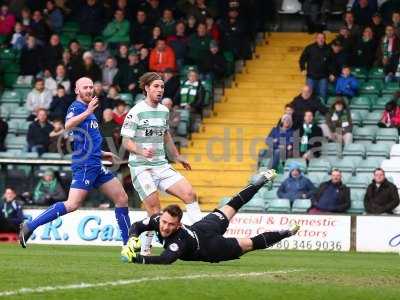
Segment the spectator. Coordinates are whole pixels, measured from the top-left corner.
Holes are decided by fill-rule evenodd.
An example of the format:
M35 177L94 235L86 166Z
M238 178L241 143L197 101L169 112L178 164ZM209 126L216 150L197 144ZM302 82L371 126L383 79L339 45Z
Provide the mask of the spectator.
M103 69L102 70L102 78L103 88L108 89L113 83L115 77L118 72L118 68L116 66L116 62L114 58L112 57L107 58L107 59Z
M49 108L49 119L52 120L59 119L64 120L67 112L67 110L70 104L70 101L66 95L66 93L65 89L63 85L58 85L57 89L57 93L53 98Z
M249 59L252 57L250 40L246 31L246 29L243 23L239 21L239 11L233 8L228 10L228 16L227 20L221 23L221 30L222 42L223 48L231 50L234 54L237 59ZM208 28L205 28L206 33Z
M165 37L167 37L173 35L175 32L176 21L174 19L173 12L171 9L168 8L164 9L162 18L161 19L158 23L158 27L159 25L164 36Z
M109 23L107 25L103 32L103 36L105 40L111 48L116 48L119 43L129 43L129 38L130 26L129 21L125 19L124 12L121 10L117 9L114 14L115 19Z
M105 63L107 59L111 56L109 51L106 46L103 40L99 38L100 39L96 39L94 43L94 48L91 52L95 63L101 68L103 68Z
M299 132L300 144L299 151L302 158L308 161L315 157L318 158L320 155L323 134L321 128L313 122L314 116L312 111L306 111L304 114L304 121L302 126L300 127Z
M0 16L0 36L9 36L12 34L14 26L15 26L16 20L15 16L10 11L9 13L9 8L7 5L3 4L1 7Z
M45 13L47 18L47 22L50 28L53 32L59 33L62 31L64 20L64 18L60 8L58 8L53 0L49 0L47 1L46 2L46 6Z
M293 123L292 128L300 128L298 127L302 124L298 124L298 126L295 126L293 119L294 110L292 104L290 103L289 103L285 104L283 115L284 114L291 115ZM279 127L281 124L281 120L280 118L277 122L276 126Z
M113 118L113 110L108 108L103 111L103 121L101 125L101 131L103 138L104 136L102 149L105 151L110 151L110 147L108 145L110 137L113 141L115 146L119 144L119 140L115 138L118 136L120 130L120 126L118 126L115 122Z
M356 0L353 5L352 7L352 11L354 15L355 23L359 25L359 26L363 28L368 25L369 25L372 19L372 17L377 11L377 7L371 3L369 3L369 0Z
M271 155L272 157L272 161L271 168L279 170L279 165L281 161L281 157L284 161L287 158L292 157L293 153L293 134L294 132L292 128L292 117L286 114L282 116L280 124L282 124L278 127L274 127L267 138L266 143L272 151Z
M124 92L130 92L134 94L139 91L138 82L141 75L145 73L145 70L139 60L139 55L136 50L132 50L129 54L129 64L119 67L117 72L114 78L113 83L119 86L120 90Z
M304 12L305 20L305 21L307 28L308 33L312 34L316 32L322 32L322 28L320 23L318 19L322 11L322 3L325 1L305 0L301 0L302 6L302 11Z
M295 127L293 129L297 130L302 123L303 123L305 111L312 111L314 116L317 111L323 115L326 115L327 109L321 102L319 98L313 95L312 88L306 84L302 89L301 94L295 97L291 103L294 110L293 119L293 123Z
M96 36L100 34L104 25L103 20L105 20L105 13L104 8L100 1L96 0L86 0L86 3L80 7L79 12L78 20L80 27L80 32L83 34L88 34L92 36Z
M73 73L73 69L71 61L71 55L69 50L67 49L63 52L61 64L63 64L64 67L66 72L67 78L69 81L72 77L71 74Z
M392 214L394 209L398 206L400 202L397 187L393 183L389 182L385 176L384 170L380 168L376 168L374 172L374 177L372 183L368 187L364 199L364 204L366 212L370 214Z
M324 136L328 137L331 140L340 143L348 144L352 143L352 131L353 125L350 111L347 106L343 98L337 96L337 100L332 104L330 111L326 115L326 124L321 125L321 127L324 132Z
M55 78L54 78L57 85L62 85L65 89L66 94L70 94L71 90L71 85L70 81L67 76L65 66L62 64L58 64L60 65L57 65L55 74Z
M289 176L281 184L277 192L277 197L284 199L289 199L292 204L295 199L310 199L315 189L314 185L302 172L300 164L294 161L288 165L289 169Z
M114 6L113 12L114 11L118 9L122 10L124 13L124 14L128 20L129 21L131 22L132 20L130 19L134 16L133 15L132 5L128 4L128 0L118 0L112 2L116 2Z
M343 66L345 66L349 60L349 54L344 51L341 42L337 39L335 39L331 44L330 46L331 50L331 69L332 75L336 78L340 76Z
M150 51L149 69L152 71L159 72L161 73L164 72L167 68L175 70L176 66L175 55L171 47L167 46L165 40L161 39L159 39L156 44L156 47Z
M328 87L328 76L331 81L334 81L334 76L331 72L331 59L329 51L329 47L325 44L325 35L322 33L317 33L315 38L316 42L307 46L301 55L299 63L301 71L307 77L306 82L316 93L318 95L324 99L326 99Z
M37 113L37 117L35 121L30 124L27 135L28 149L29 152L36 152L40 155L47 151L50 143L49 133L53 131L53 126L48 122L47 117L47 112L43 109L39 109Z
M107 100L110 108L115 108L115 102L118 100L120 100L120 94L119 96L120 89L115 85L111 85L109 89L107 95Z
M347 27L343 26L344 27L341 27L339 31L339 35L337 36L336 40L338 40L342 46L342 50L344 54L345 53L347 57L351 57L351 56L353 52L354 44L356 40L360 37L357 35L356 37L352 37L350 32Z
M192 64L199 65L203 62L208 53L209 49L209 45L211 41L211 37L207 35L206 26L204 23L200 23L197 27L197 33L192 35L189 37L187 58L190 59L188 63Z
M64 50L62 45L61 45L59 36L57 34L53 34L50 38L49 44L44 47L43 50L43 57L42 64L45 69L49 69L52 72L54 72L56 67L57 63L62 60L62 55Z
M205 80L213 80L215 79L220 80L224 77L227 64L223 54L219 51L219 47L217 42L213 40L210 43L210 49L208 54L205 58L204 62L199 66L200 73L203 75Z
M44 206L48 206L60 201L65 201L66 196L64 191L57 179L54 175L53 171L49 170L46 170L43 175L42 179L38 183L35 188L33 195L33 200L35 204Z
M351 75L351 70L349 66L343 66L341 75L340 76L337 80L336 85L336 94L341 96L345 96L349 98L356 96L358 91L359 85L358 81L355 76Z
M54 78L53 78L49 69L45 69L43 73L43 77L45 85L45 89L51 92L52 95L55 95L57 92L57 84Z
M221 33L219 27L211 16L207 16L205 21L207 29L207 34L211 36L212 39L218 42L220 42L221 37Z
M140 49L139 57L140 61L140 62L144 70L148 70L149 62L149 49L148 49L144 47Z
M36 39L33 35L28 35L26 39L26 45L22 49L20 59L20 74L23 76L35 76L41 71L42 52L41 48L36 44Z
M17 22L14 27L14 32L11 39L10 43L11 45L13 50L15 50L20 51L25 45L26 33L25 35L24 29L21 23L19 22Z
M391 80L394 76L397 70L397 66L399 61L399 57L400 43L399 38L395 34L394 28L391 26L386 26L385 36L382 40L378 49L378 62L383 66L386 77L386 81Z
M31 115L28 120L33 120L35 117L39 109L45 109L45 110L49 109L52 99L52 93L48 90L45 89L44 80L41 78L37 78L39 79L36 79L34 88L29 92L27 96L26 107L31 114Z
M360 26L355 23L354 15L351 11L347 11L344 15L344 20L345 26L348 30L352 39L356 39L360 36L361 32L361 30Z
M381 128L400 128L400 107L398 107L395 100L392 100L385 105L385 110L384 110L380 121L377 125Z
M375 13L372 18L372 22L370 26L373 32L373 36L376 43L379 43L385 34L385 26L382 22L382 18L380 14L379 13Z
M368 70L372 68L374 64L376 56L377 49L377 45L376 40L374 37L374 33L370 27L366 27L363 32L363 36L357 41L354 48L353 63L354 67L364 68Z
M7 137L9 127L6 121L4 121L0 116L0 151L6 151L5 143L6 135Z
M163 74L162 74L164 82L164 97L167 98L172 99L174 105L177 105L177 101L179 97L180 83L180 79L178 78L180 77L175 74L174 70L167 68Z
M24 7L21 11L21 22L23 26L25 31L28 31L30 29L31 19L31 12L29 8L28 7Z
M146 2L144 2L144 8L147 14L149 23L152 24L156 24L157 21L161 18L161 14L162 12L160 4L160 0L150 0Z
M175 34L168 37L167 40L168 45L172 48L175 54L176 62L178 69L180 69L183 67L185 58L187 53L188 43L188 39L185 33L186 27L185 23L181 22L177 22L175 28Z
M115 123L119 126L122 126L124 122L126 116L128 112L127 108L127 104L123 101L118 99L116 100L115 101L115 107L113 111L113 119Z
M91 52L87 51L82 55L83 61L82 65L78 66L78 70L77 74L80 74L76 77L78 78L82 77L86 77L91 78L93 82L102 80L102 73L100 68L95 63L92 56Z
M78 40L74 39L69 42L68 49L70 53L71 59L70 58L71 64L74 68L75 67L81 63L83 53L83 49L82 49L80 44Z
M156 45L156 44L159 39L163 39L162 34L161 27L159 26L154 26L152 29L151 34L148 39L148 41L146 45L147 48L152 49L157 46Z
M128 63L129 47L125 44L120 44L119 48L118 49L118 53L116 54L116 58L118 70L119 69L129 64Z
M52 130L49 134L50 143L49 144L48 152L55 153L65 153L67 141L68 141L68 134L65 130L64 128L64 124L63 119L64 121L65 117L62 119L54 119L53 124L52 122L53 128L53 132Z
M41 11L37 10L35 10L32 16L32 20L30 26L31 34L35 36L37 40L40 45L44 45L49 39L50 35L50 29L47 24L44 20Z
M19 231L20 224L24 221L24 217L22 207L18 200L15 190L9 187L5 189L2 201L0 203L0 232L11 232L18 233Z
M331 174L331 180L321 183L312 198L312 206L308 213L344 213L350 206L350 189L346 185L342 183L342 175L340 170L334 169Z
M188 14L186 24L187 22L186 32L187 36L191 37L190 36L196 33L198 25L196 18L192 15L189 15Z
M186 1L185 5L180 5L180 8L185 14L194 16L198 21L204 22L206 18L207 15L214 17L218 14L216 8L211 5L204 0L197 0L190 3L190 1Z
M94 96L96 96L98 100L99 105L94 112L95 115L97 120L101 125L102 120L103 112L105 109L112 108L114 107L112 102L108 99L103 89L101 82L94 82ZM109 90L114 88L111 86Z
M392 14L392 17L390 25L392 26L394 30L397 37L400 37L400 12L396 11L395 10Z
M199 79L198 73L194 70L190 70L187 75L187 80L181 84L180 91L180 105L182 108L190 110L196 112L200 114L204 104L205 90Z
M149 37L151 33L151 26L147 21L147 16L145 11L141 9L139 9L136 14L136 21L132 23L130 34L130 40L134 47L134 48L138 50L142 48L143 46L148 44Z
M173 137L176 135L177 129L181 119L180 114L180 112L178 111L176 106L174 106L172 99L168 98L163 98L162 103L162 105L166 106L168 108L169 112L169 121L168 123L170 132Z

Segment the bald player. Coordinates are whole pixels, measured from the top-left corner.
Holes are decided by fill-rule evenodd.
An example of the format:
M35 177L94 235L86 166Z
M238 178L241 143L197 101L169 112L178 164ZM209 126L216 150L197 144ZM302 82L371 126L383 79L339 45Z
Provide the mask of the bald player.
M80 207L88 194L92 189L97 188L110 199L115 203L115 213L123 241L123 246L128 242L128 233L130 226L130 219L128 213L128 197L124 190L122 185L119 180L115 178L113 174L103 166L101 160L104 159L111 161L119 158L110 152L105 152L101 150L102 138L99 128L98 121L93 113L99 105L98 99L93 96L93 83L91 79L84 77L76 81L76 87L75 92L77 96L76 100L71 104L66 115L65 128L70 131L73 137L73 148L71 168L73 173L72 180L67 201L63 202L58 202L53 205L35 219L22 225L19 236L21 247L26 248L27 241L36 228L53 220L61 216L76 210ZM124 251L124 246L123 247L121 254L121 259L125 260Z

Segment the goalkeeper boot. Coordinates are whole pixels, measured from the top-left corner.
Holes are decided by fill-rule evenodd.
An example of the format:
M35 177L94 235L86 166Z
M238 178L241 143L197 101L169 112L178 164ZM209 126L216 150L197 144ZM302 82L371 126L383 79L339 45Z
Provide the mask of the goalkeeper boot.
M290 236L296 235L299 230L300 230L300 226L296 224L297 225L293 225L289 230Z
M22 247L25 248L27 247L27 242L30 237L31 236L33 232L30 230L26 224L27 223L23 223L20 225L19 238L19 242Z

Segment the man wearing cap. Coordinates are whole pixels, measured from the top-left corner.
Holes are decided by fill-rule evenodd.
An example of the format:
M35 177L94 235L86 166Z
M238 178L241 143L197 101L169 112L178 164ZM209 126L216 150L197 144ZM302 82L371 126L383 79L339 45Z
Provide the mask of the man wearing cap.
M138 90L138 80L140 76L144 74L146 70L145 70L140 62L139 57L139 53L135 50L131 50L128 57L128 61L129 61L128 65L122 65L119 69L114 79L114 84L118 85L122 92L131 92L136 93Z
M306 199L311 198L313 192L314 192L315 188L314 184L304 175L301 169L301 165L295 161L289 164L289 176L281 184L277 192L277 197L284 199L289 199L292 204L295 199Z
M167 46L166 41L163 39L159 39L156 43L156 47L150 51L149 67L150 71L161 72L168 68L175 70L176 68L176 63L175 54L171 47Z
M66 197L65 193L63 189L60 184L54 176L53 170L46 170L43 175L41 179L36 186L33 195L33 199L35 204L47 206L60 201L64 201Z

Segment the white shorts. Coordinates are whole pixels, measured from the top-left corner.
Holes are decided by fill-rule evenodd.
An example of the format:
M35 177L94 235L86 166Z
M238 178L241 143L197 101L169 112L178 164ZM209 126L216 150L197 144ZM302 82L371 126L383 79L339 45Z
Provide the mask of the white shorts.
M168 164L158 167L145 168L141 167L130 167L132 182L133 186L138 193L142 201L150 195L158 190L165 191L184 177L180 173L176 171Z

